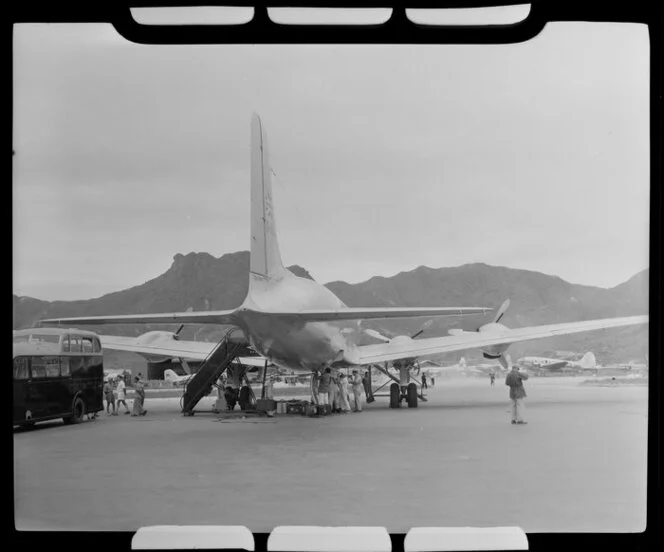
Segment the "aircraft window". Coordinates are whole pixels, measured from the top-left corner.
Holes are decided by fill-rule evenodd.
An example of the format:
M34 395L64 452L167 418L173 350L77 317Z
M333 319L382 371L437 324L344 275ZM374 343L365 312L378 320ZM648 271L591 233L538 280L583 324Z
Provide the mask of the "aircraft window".
M46 377L45 363L43 357L33 357L31 360L31 372L32 378L42 378Z
M70 350L69 337L68 335L64 336L63 335L62 344L62 349L60 349L64 352L69 352Z
M70 352L80 352L82 351L81 338L78 336L70 336Z
M94 348L93 352L98 353L102 352L101 351L101 345L99 339L95 338L93 340L93 344Z
M59 377L60 373L60 363L58 357L47 357L43 360L45 360L45 367L46 377Z
M14 380L27 380L29 376L28 363L27 358L23 357L18 358L14 359Z
M82 340L82 351L85 352L91 352L93 351L93 347L92 338L88 337L83 337Z
M70 359L67 357L62 357L60 360L60 372L61 376L70 376Z

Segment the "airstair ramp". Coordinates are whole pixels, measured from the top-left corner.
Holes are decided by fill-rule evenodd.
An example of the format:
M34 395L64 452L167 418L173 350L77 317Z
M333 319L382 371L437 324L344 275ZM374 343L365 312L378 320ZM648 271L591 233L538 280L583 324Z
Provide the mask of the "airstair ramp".
M186 386L182 402L182 413L186 415L192 415L195 407L201 399L209 394L212 390L213 386L228 367L233 362L242 346L238 343L230 340L230 336L233 330L229 330L224 336L217 346L213 349L195 374L189 381Z

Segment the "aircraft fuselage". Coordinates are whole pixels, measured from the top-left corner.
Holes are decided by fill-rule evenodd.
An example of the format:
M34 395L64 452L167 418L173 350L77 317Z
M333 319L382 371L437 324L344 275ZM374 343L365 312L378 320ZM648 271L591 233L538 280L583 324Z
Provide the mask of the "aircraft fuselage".
M347 306L327 288L311 280L298 277L288 272L276 281L252 275L251 291L246 302L233 314L236 321L256 351L278 366L299 371L321 370L337 362L351 361L356 354L357 331L359 327L358 321L303 322L295 316L271 314L270 312L295 312L314 309L340 309Z

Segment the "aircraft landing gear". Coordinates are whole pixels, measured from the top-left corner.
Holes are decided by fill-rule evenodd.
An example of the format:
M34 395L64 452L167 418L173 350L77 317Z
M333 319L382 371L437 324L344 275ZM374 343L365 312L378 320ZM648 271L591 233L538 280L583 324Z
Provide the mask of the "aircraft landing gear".
M400 408L402 401L405 401L409 408L418 408L418 394L417 385L412 382L406 386L401 386L395 382L390 385L390 399L389 408Z
M393 382L390 387L390 399L389 408L399 408L401 400L401 392L399 384Z
M406 395L407 403L409 408L417 408L418 404L418 397L417 388L416 384L411 382L408 385L406 389Z

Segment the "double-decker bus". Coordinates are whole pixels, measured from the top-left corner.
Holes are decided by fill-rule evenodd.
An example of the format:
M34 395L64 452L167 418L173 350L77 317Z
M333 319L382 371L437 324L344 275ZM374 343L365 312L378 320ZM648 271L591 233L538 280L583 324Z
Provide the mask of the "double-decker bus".
M13 331L13 425L30 425L40 421L62 418L66 424L80 422L90 413L95 414L103 409L103 357L101 344L98 336L92 332L75 329L35 328Z

